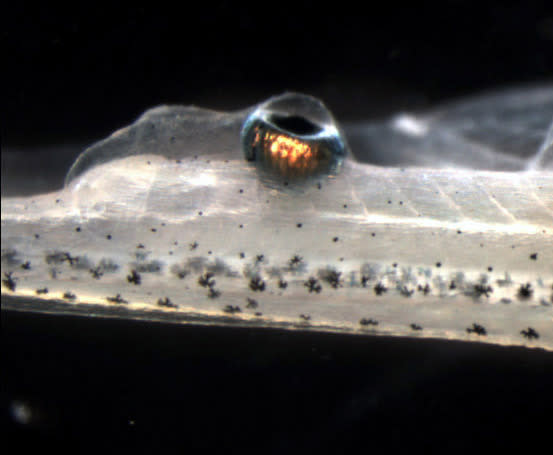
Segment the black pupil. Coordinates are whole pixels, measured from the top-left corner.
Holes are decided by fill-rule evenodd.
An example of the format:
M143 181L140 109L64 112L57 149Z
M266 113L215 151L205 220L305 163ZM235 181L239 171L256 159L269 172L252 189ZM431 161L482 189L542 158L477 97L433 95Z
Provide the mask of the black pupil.
M297 134L301 135L306 134L314 134L320 132L321 128L317 125L304 118L304 117L292 115L293 116L287 116L275 114L272 114L270 119L272 123L278 127L283 129L293 134Z

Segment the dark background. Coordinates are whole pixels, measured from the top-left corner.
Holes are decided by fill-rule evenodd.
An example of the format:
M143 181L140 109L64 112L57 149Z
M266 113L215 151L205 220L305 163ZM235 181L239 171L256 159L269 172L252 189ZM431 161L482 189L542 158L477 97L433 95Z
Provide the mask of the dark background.
M365 9L362 4L343 2L326 3L301 0L290 2L243 1L182 2L177 10L152 1L149 6L126 8L117 2L101 5L91 1L56 7L49 2L36 5L13 1L1 15L2 59L2 140L9 144L30 144L102 137L122 125L126 125L146 109L161 103L191 104L228 109L240 108L287 89L305 91L323 98L340 120L363 118L413 106L423 107L446 98L513 84L551 81L553 74L553 8L550 1L503 2L446 0L422 2L368 2Z
M59 452L140 451L184 452L195 448L272 453L295 451L334 452L349 448L457 453L495 453L510 447L530 452L550 437L540 429L550 421L553 404L553 356L541 351L439 341L354 337L273 331L170 326L150 323L32 315L2 311L2 426L19 449L55 449ZM549 2L493 2L431 1L406 7L403 3L296 2L182 2L179 10L156 3L145 7L90 3L64 5L16 3L4 7L0 18L2 91L1 114L1 148L32 156L40 146L49 149L48 159L63 168L69 164L55 157L58 145L91 142L132 121L147 108L160 103L193 104L220 109L242 108L285 89L305 91L322 98L341 121L375 117L400 109L425 107L454 96L511 85L552 81L553 72L553 13ZM25 403L35 416L25 425L14 418L14 403Z

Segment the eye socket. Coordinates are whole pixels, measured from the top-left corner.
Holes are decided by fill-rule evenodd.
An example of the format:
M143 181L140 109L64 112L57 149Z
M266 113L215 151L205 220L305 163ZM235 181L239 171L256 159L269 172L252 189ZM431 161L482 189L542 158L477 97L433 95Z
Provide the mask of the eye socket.
M321 101L309 96L295 93L289 93L270 99L258 107L246 120L241 133L242 147L246 160L253 162L266 174L287 180L301 180L312 176L337 174L347 153L347 144L331 114Z

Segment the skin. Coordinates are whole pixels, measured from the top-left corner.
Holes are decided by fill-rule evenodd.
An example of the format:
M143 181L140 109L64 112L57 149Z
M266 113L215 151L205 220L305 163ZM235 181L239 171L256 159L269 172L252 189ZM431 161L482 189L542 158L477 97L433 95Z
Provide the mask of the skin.
M336 175L321 175L288 185L261 172L254 164L245 162L239 142L240 127L253 109L225 114L191 108L163 107L148 112L134 124L88 149L70 171L64 190L27 198L2 198L2 308L172 321L181 323L230 324L381 335L442 338L553 349L553 174L546 168L518 173L462 169L380 167L357 162L350 156Z

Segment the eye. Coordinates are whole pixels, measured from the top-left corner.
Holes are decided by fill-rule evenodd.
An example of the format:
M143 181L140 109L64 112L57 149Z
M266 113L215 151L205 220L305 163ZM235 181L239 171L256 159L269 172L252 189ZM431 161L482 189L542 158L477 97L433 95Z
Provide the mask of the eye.
M259 169L273 175L287 180L301 180L311 176L326 175L336 175L339 171L348 149L346 141L331 114L321 101L309 96L292 92L270 99L257 108L245 121L241 134L242 147L246 160L255 163Z

